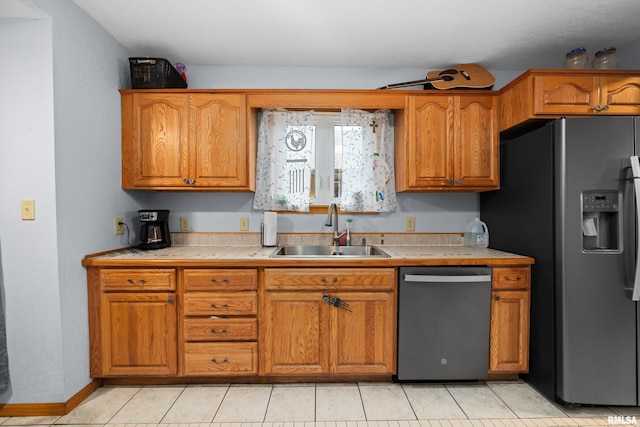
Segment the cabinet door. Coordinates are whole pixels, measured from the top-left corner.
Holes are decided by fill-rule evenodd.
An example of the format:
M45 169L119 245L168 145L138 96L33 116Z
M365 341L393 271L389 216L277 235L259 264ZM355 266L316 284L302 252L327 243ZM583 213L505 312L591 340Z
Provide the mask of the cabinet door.
M466 187L498 188L499 184L499 144L497 120L497 97L492 95L486 96L480 95L478 96L463 96L455 97L456 125L457 132L454 156L456 166L454 174L455 185Z
M491 327L489 369L489 373L519 373L528 371L529 323L529 291L493 291L491 306Z
M453 139L452 98L440 96L426 97L408 96L408 140L405 154L406 158L403 166L407 168L407 189L420 189L426 187L449 187L453 174L453 152L452 145Z
M176 303L174 293L104 293L101 297L101 320L102 372L103 376L138 375L173 375L177 373Z
M263 299L263 306L261 310L259 342L260 360L260 373L264 375L319 374L329 372L329 310L331 306L323 302L321 292L266 292Z
M247 170L249 154L245 128L244 124L246 111L244 95L230 94L194 94L194 129L190 176L195 179L194 186L236 188L249 187Z
M636 77L620 77L608 76L600 78L602 91L601 97L602 99L600 112L603 114L636 115L640 115L640 78Z
M136 93L122 96L122 188L184 186L183 180L189 176L188 163L189 113L188 96L181 94L152 94Z
M346 292L335 294L346 303L347 310L330 306L331 336L331 372L342 374L380 374L395 373L396 325L396 302L394 293L380 293L372 292L360 293Z
M589 115L594 113L596 106L599 102L599 94L597 77L591 75L587 76L571 75L546 75L534 77L534 114L545 115L545 114L564 115Z

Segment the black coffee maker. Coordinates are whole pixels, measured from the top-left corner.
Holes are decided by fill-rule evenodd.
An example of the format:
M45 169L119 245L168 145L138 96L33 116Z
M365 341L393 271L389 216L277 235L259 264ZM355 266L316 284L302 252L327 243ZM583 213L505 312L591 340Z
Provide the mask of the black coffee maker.
M148 250L165 248L171 246L171 238L168 225L169 210L139 210L138 213L141 224L139 249Z

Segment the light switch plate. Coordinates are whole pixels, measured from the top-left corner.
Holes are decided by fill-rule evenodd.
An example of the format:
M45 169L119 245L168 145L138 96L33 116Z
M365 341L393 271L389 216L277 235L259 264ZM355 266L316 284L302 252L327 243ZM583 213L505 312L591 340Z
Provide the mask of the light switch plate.
M29 199L24 199L26 200L21 200L21 219L24 220L35 220L35 200Z
M240 220L240 231L248 231L249 229L249 218L247 217L241 217Z
M415 231L415 217L407 217L406 220L406 231Z

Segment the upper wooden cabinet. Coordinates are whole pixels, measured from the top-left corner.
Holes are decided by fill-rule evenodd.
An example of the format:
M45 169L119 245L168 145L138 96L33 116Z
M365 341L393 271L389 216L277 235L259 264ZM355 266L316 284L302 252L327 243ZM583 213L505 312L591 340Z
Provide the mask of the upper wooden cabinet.
M237 191L254 189L255 150L247 137L247 119L246 96L242 94L177 91L144 91L122 90L122 189L181 190L216 190Z
M640 115L640 71L606 70L561 70L530 70L525 73L500 90L500 130L507 130L530 119L556 118L564 116L609 115Z
M396 118L396 142L395 146L396 186L398 191L480 191L497 189L499 185L498 131L497 114L497 97L494 91L460 95L438 94L407 96L406 107Z

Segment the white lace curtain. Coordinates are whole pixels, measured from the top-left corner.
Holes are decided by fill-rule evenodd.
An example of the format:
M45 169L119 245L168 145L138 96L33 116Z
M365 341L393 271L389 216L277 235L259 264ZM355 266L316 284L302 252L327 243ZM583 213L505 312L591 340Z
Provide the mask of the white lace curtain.
M343 156L340 207L343 211L360 212L385 212L396 211L396 200L394 172L394 154L393 135L388 116L389 110L379 110L372 113L360 110L346 109L342 111L342 122L344 129L342 136L343 146Z
M311 174L310 160L311 156L311 146L310 142L314 136L314 129L313 112L309 111L301 112L295 112L275 110L263 110L259 126L256 169L256 189L253 206L255 209L274 210L308 211Z
M253 205L254 209L308 211L311 181L311 143L316 127L313 111L298 112L279 110L263 110L259 126L257 161L256 166L256 191ZM381 110L371 113L360 110L342 110L342 162L340 207L342 211L359 212L387 212L396 210L393 147L393 134L388 118L389 110Z

